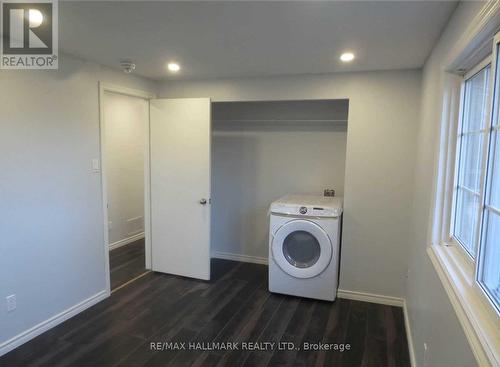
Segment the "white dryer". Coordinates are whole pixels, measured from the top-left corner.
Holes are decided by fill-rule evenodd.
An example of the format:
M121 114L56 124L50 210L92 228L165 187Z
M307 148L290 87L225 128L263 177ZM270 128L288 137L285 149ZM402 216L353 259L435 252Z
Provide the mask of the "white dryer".
M343 203L342 198L338 197L288 195L272 203L270 209L269 264L269 290L273 292L311 298L331 301L335 300L338 284L339 252Z

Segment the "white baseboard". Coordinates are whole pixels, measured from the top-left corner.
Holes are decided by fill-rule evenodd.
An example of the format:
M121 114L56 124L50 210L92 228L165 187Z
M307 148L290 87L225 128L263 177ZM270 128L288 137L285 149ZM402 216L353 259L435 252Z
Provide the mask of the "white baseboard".
M403 308L405 327L407 337L407 341L409 350L410 362L412 367L416 367L417 366L415 353L412 335L411 325L406 300L404 300Z
M394 306L403 307L404 305L404 299L396 297L380 295L368 293L363 292L351 291L339 289L336 295L340 298L375 303Z
M52 317L19 334L8 340L0 344L0 356L1 356L29 341L37 336L85 310L90 307L101 301L109 296L109 293L105 290L98 293L75 305Z
M268 265L268 258L266 257L261 257L246 255L215 251L211 253L212 258L216 258L230 260L251 263Z
M145 233L143 232L137 234L121 240L117 241L113 243L109 244L109 249L110 251L126 245L138 240L142 239L145 237Z

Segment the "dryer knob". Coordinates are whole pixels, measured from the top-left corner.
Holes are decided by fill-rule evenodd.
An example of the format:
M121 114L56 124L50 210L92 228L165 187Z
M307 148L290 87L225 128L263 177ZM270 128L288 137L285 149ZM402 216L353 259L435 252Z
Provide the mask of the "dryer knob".
M307 212L307 207L300 207L299 210L300 214L306 214Z

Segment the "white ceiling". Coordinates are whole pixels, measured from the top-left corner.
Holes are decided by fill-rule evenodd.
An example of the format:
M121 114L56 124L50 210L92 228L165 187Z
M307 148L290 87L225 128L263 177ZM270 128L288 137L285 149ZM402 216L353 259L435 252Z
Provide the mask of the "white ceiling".
M154 79L177 78L186 79L320 73L349 71L418 68L422 66L457 4L450 1L352 2L145 2L60 2L59 33L61 50L105 65L118 68L121 59L132 59L137 65L136 74ZM338 59L343 50L352 50L358 58L350 64L342 64ZM166 71L166 63L171 60L178 61L183 69L174 77Z

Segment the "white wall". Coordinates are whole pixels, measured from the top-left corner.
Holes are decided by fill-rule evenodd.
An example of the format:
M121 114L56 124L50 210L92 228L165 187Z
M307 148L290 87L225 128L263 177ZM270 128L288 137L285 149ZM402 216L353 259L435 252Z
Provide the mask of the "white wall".
M437 140L442 110L443 80L445 60L453 47L484 3L478 2L465 2L460 4L450 21L439 42L435 47L425 65L423 73L421 116L419 124L415 180L413 224L409 240L411 244L410 258L410 271L408 283L408 306L412 328L413 340L419 367L424 365L424 341L429 345L429 354L427 358L427 366L475 366L476 362L454 311L426 252L426 248L430 243L430 216L432 195L434 184L435 163L437 159Z
M228 116L217 116L219 108L217 102L212 108L213 121L212 160L212 221L211 240L212 252L219 252L256 257L267 260L268 253L269 223L268 210L271 202L287 194L309 194L322 195L325 188L335 188L337 195L343 196L344 187L345 157L347 137L347 102L328 101L332 106L341 105L338 112L332 111L321 116L311 116L316 111L305 111L301 114L312 119L327 118L345 120L340 122L306 121L291 120L297 113L293 109L293 104L286 104L292 111L281 114L280 121L265 121L266 118L272 119L278 106L273 102L273 113L262 111L261 103L246 108L250 114L243 110L232 112L230 117L238 120L228 120ZM217 117L224 117L223 122L217 121ZM253 118L259 121L246 121Z
M413 190L413 182L415 138L419 112L420 86L420 71L404 71L353 73L286 77L166 82L160 87L160 95L166 97L210 97L216 101L311 99L349 99L349 115L344 196L345 206L340 287L344 289L393 296L403 296L406 292L406 277L408 260L410 219Z
M112 244L144 232L144 170L145 148L145 136L149 115L149 104L147 100L106 91L104 95L105 147L106 167L106 180L108 204L109 238L109 243Z
M56 71L0 71L0 150L0 164L2 170L0 184L0 345L11 338L106 289L104 241L100 175L91 171L91 159L99 157L99 129L98 80L148 91L155 89L155 84L61 54L60 69ZM17 310L7 314L4 302L6 295L17 294Z

